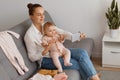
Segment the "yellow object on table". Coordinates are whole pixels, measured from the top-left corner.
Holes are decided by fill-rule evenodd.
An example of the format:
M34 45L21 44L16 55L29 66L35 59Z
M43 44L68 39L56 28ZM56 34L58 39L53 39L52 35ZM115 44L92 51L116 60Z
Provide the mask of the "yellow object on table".
M38 72L38 73L46 75L51 75L53 78L58 72L58 70L52 70L44 69L40 69Z

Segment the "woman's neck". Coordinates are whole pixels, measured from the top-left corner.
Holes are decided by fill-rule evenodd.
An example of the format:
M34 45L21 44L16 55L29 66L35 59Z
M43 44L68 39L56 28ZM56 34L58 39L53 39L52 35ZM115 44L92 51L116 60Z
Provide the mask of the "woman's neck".
M37 29L42 33L43 33L42 29L42 25L38 24L34 24Z

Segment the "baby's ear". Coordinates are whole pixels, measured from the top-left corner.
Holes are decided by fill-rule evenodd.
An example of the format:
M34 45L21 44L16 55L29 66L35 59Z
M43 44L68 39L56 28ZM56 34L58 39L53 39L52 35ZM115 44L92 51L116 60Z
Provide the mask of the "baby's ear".
M56 32L55 30L55 34L58 34L57 30Z

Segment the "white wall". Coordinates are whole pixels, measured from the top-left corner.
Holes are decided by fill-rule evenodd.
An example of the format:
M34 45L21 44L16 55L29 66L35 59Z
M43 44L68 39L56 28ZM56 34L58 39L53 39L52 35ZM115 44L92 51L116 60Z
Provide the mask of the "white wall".
M10 1L11 0L3 0L1 1L0 2L0 31L3 30L7 29L21 22L27 18L28 18L27 8L26 6L28 2L38 3L42 4L43 7L49 12L57 26L58 26L68 31L70 31L74 33L80 31L86 33L87 37L91 37L93 38L95 43L94 53L95 55L93 56L101 56L101 52L102 40L103 35L107 27L106 19L105 17L105 13L107 9L108 5L110 5L110 4L112 0L16 0L18 1L14 0ZM116 0L119 2L120 4L120 0Z
M14 26L15 25L21 22L27 18L28 18L27 4L30 2L36 3L40 3L41 0L0 0L0 31L7 29Z

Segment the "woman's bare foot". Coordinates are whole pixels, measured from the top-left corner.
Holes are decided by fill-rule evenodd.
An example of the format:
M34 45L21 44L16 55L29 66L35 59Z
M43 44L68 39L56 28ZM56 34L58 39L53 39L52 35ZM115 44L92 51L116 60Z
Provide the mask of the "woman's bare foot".
M101 77L101 73L100 72L97 74L99 78Z
M67 80L68 76L64 73L66 72L61 72L63 73L56 74L53 78L56 80Z
M100 80L100 74L97 74L93 76L92 75L91 80Z

